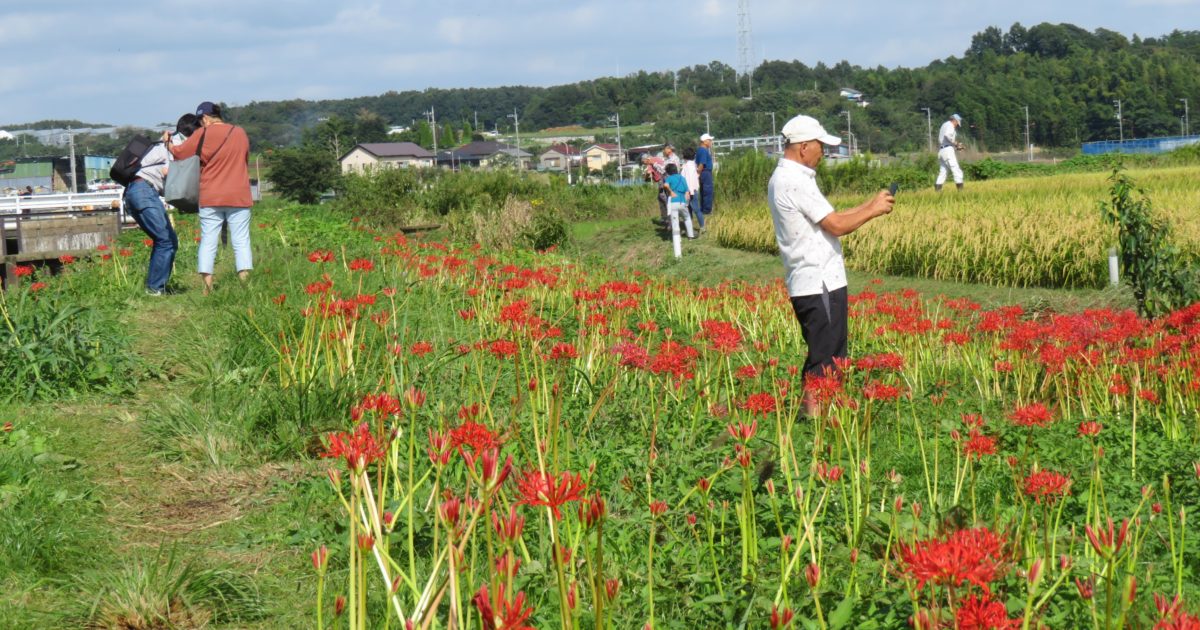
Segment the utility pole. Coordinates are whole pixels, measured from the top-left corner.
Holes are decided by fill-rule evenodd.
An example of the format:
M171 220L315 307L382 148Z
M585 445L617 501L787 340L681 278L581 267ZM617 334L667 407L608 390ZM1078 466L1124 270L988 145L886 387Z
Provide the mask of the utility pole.
M72 132L70 127L68 127L67 131L70 150L70 183L68 189L69 193L74 193L78 192L77 187L76 159L75 152L74 134Z
M474 123L474 127L473 128L475 132L479 131L478 121L477 110L473 110Z
M928 150L931 154L933 151L933 141L931 121L931 109L928 107L921 108L927 115L927 144Z
M776 131L776 116L774 111L769 112L772 122L772 138L774 138L776 144L777 152L782 152L781 140Z
M710 119L709 112L705 111L704 114L706 121L706 133L710 134L711 135L710 123Z
M1123 130L1122 109L1122 105L1121 100L1118 99L1114 101L1117 110L1116 117L1118 122L1119 128L1119 138L1123 143Z
M609 121L615 122L617 131L618 155L618 170L617 168L618 182L621 178L624 154L621 138L620 121L619 110L617 113L609 117Z
M847 117L847 136L849 157L853 157L854 153L853 138L851 123L851 112L847 109L842 112Z
M433 151L436 160L437 150L437 141L438 131L436 123L436 116L434 107L431 106L431 109L427 112L425 112L426 117L429 118L431 126L433 139Z
M517 154L516 155L518 170L521 171L523 166L520 155L521 150L520 147L519 124L519 116L516 108L514 107L513 113L507 116L514 120L514 124L516 139Z
M673 71L673 95L677 95L677 71Z
M1190 135L1190 122L1188 108L1188 99L1186 98L1177 99L1182 102L1184 106L1184 136Z
M1029 110L1027 105L1024 106L1025 120L1025 137L1028 154L1028 161L1033 161L1033 148L1031 142L1030 133Z

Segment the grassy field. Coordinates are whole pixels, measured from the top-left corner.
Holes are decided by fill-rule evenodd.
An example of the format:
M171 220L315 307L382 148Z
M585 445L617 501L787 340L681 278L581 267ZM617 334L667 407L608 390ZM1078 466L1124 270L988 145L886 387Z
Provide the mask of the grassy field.
M1107 174L1085 173L1051 177L1018 178L968 183L962 195L950 190L940 196L931 189L900 192L894 213L843 240L848 266L858 271L1016 287L1102 288L1107 282L1107 252L1115 243L1115 228L1102 224L1098 203L1107 200ZM1200 167L1179 167L1130 171L1135 181L1146 190L1159 214L1172 222L1176 242L1189 254L1200 254L1200 188L1194 186ZM764 252L777 251L772 225L765 201L733 205L713 221L712 233L722 246ZM863 196L831 198L836 207L844 208L861 203Z
M1187 311L1152 325L1115 309L1129 302L1122 291L1013 289L855 273L852 366L827 391L821 418L798 418L802 342L782 294L775 255L722 248L709 232L673 260L650 197L645 218L575 223L573 245L560 252L496 251L374 230L342 213L270 203L254 210L256 268L250 284L237 283L223 249L214 296L200 296L194 276L194 219L182 222L176 293L155 299L139 291L147 253L138 233L53 277L36 269L0 302L0 627L103 628L456 627L768 627L794 615L792 627L905 627L914 613L943 626L977 611L1048 627L1149 625L1174 613L1156 611L1152 594L1177 595L1194 611L1197 544L1175 513L1200 499L1193 471L1200 391L1189 356L1200 349L1200 314ZM1101 531L1109 518L1129 522L1129 541L1089 543L1083 529ZM938 553L958 553L954 573L929 576ZM1076 577L1096 595L1078 597ZM50 327L64 312L76 324Z

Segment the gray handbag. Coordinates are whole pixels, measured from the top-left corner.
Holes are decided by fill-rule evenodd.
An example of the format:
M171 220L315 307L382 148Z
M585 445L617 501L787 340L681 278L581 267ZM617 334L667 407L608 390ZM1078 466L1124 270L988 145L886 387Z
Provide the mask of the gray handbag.
M164 183L163 197L168 203L182 213L197 213L199 209L200 175L202 164L200 157L208 130L204 130L200 139L196 154L187 158L172 162L168 169L167 177ZM233 132L232 128L214 154L214 158Z

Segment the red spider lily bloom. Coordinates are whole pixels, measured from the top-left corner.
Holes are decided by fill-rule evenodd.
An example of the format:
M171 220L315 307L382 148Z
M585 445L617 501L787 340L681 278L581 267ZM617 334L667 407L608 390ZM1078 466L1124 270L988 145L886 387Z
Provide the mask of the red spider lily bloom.
M702 493L707 494L711 486L711 481L705 477L701 477L697 482L697 487L700 489Z
M422 357L433 351L434 347L433 344L427 341L418 341L410 345L409 351L413 356Z
M96 247L97 251L101 251L102 252L107 251L110 249L108 245L104 244L102 244Z
M552 360L572 360L578 358L578 353L574 345L565 342L555 343L550 352L549 357Z
M327 566L328 550L326 546L322 545L311 554L312 562L315 570L319 573L323 572Z
M71 255L63 255L58 258L60 263L67 264L71 264L75 262L75 257Z
M1045 470L1034 471L1024 480L1024 491L1026 495L1034 497L1035 501L1040 504L1044 501L1049 504L1053 504L1057 499L1069 494L1072 481L1069 477L1053 471Z
M450 430L450 442L451 446L458 449L461 454L468 458L468 463L473 462L474 458L485 451L499 448L501 442L497 436L484 425L471 421L467 421ZM469 455L463 451L463 447L468 447L472 450Z
M893 353L884 353L880 354L863 356L854 362L856 368L861 371L879 370L884 371L901 371L904 366L904 360L901 355Z
M901 395L901 391L899 387L882 383L882 382L873 380L863 387L863 395L867 400L890 401L898 399Z
M816 466L816 473L818 478L827 483L834 483L840 481L844 473L843 468L835 465L833 467L825 462L819 462Z
M609 601L616 599L620 589L620 581L616 578L608 578L605 583L605 588Z
M1099 434L1103 427L1100 423L1093 421L1085 421L1080 423L1078 430L1078 435L1081 437L1093 437Z
M154 241L149 238L147 238L142 241L144 246L148 247L152 247L154 245Z
M743 410L753 414L765 416L769 414L774 413L777 409L777 404L775 398L770 394L765 392L752 394L743 402L738 406Z
M472 600L480 614L483 630L535 630L530 626L525 624L534 611L532 606L525 608L526 598L524 591L518 592L511 602L504 598L503 590L498 591L494 600L489 593L488 586L483 585Z
M489 347L489 351L497 358L510 358L516 355L519 350L518 344L509 340L497 340L492 342Z
M508 455L502 467L499 461L499 449L490 449L484 451L480 457L482 465L482 479L487 489L490 490L500 486L510 476L512 469L512 456Z
M804 383L804 391L808 395L816 402L822 406L827 403L833 400L842 392L843 386L841 379L840 374L835 371L821 376L806 376Z
M430 445L427 450L428 456L433 464L439 466L444 466L448 464L451 455L453 451L450 445L450 438L447 434L441 433L436 433L431 429L427 429Z
M670 374L680 381L694 377L694 369L699 353L696 349L676 342L668 340L661 343L656 354L651 358L647 370L656 375Z
M1040 402L1036 402L1028 405L1016 407L1013 412L1009 415L1009 419L1018 426L1031 427L1043 427L1048 425L1054 421L1054 411Z
M710 348L719 352L728 354L739 350L742 340L742 336L736 326L728 322L713 320L706 320L701 323L701 331L697 337L708 341Z
M757 430L757 419L748 424L740 422L735 424L731 423L726 427L729 435L740 442L746 443L754 436Z
M406 389L404 396L407 404L415 408L423 406L426 400L426 394L421 390L415 387L410 387Z
M649 352L643 347L630 342L620 342L612 347L611 352L621 357L619 363L623 367L631 369L645 369L649 364Z
M1089 541L1097 553L1106 558L1119 552L1127 539L1129 526L1129 519L1124 519L1119 530L1114 531L1114 524L1111 518L1107 518L1107 528L1098 525L1094 528L1090 525L1085 525L1085 532Z
M343 614L346 604L346 597L341 595L340 595L335 598L335 617Z
M359 534L357 538L357 546L362 551L369 551L374 547L375 541L374 537L369 534Z
M457 414L459 419L464 421L477 419L482 411L479 403L473 403L470 405L464 405L460 407Z
M33 266L25 265L16 265L13 269L14 275L17 277L23 277L32 275L34 270Z
M960 630L1003 630L1020 627L1020 620L1009 619L1007 610L1003 603L991 600L986 596L979 599L975 594L971 594L962 604L955 615L955 626Z
M349 270L354 271L372 271L375 267L373 261L366 259L355 259L350 262L348 266Z
M128 257L132 256L132 251L126 248L123 248L118 251L118 255L121 257Z
M814 563L810 563L805 569L805 577L810 589L815 589L819 584L821 575L820 574L820 568L818 564Z
M327 250L321 250L319 249L312 252L308 255L308 260L313 263L330 262L334 261L334 252Z
M470 321L476 318L476 311L472 309L467 309L465 310L458 310L458 316L464 321Z
M29 286L29 292L36 292L41 290L47 287L47 284L44 282L35 282Z
M281 294L273 298L273 302L278 305L283 305L287 298L287 294Z
M770 628L773 630L779 630L788 627L794 619L794 612L789 608L785 608L781 610L776 606L773 606L770 618Z
M752 364L743 366L737 370L735 374L736 378L744 380L753 379L758 377L760 373L757 367Z
M319 293L324 293L330 290L333 284L332 281L326 281L311 283L307 285L305 290L307 294L311 295Z
M666 513L668 509L667 505L664 501L658 500L653 502L649 506L649 510L652 516L659 517Z
M1075 583L1080 597L1085 600L1091 600L1094 595L1095 580L1094 576L1091 576L1087 579L1081 581L1079 577L1075 577Z
M963 454L969 457L973 457L977 460L982 458L985 455L994 455L996 452L996 438L984 435L977 429L972 429L966 442L963 447Z
M549 507L556 519L561 518L560 508L568 502L585 500L580 496L588 490L580 475L563 472L557 476L537 470L525 471L517 481L520 498L518 504Z
M386 453L386 446L378 443L365 422L358 426L356 430L350 433L342 432L331 435L326 450L320 457L327 458L340 458L344 459L349 469L356 472L364 469L370 464L383 458Z
M1155 391L1147 389L1142 389L1137 392L1137 397L1153 405L1156 405L1160 403L1160 397Z
M365 395L360 404L351 409L351 416L354 421L359 421L366 412L373 412L382 416L390 416L398 419L402 412L401 402L397 399L386 393Z
M1013 365L1011 362L1003 360L995 360L994 363L994 371L1001 373L1011 373L1013 370Z
M606 516L607 512L607 505L605 501L598 492L585 504L581 503L578 509L579 517L586 527L590 528Z
M957 531L943 538L919 541L910 546L901 544L900 553L907 575L917 581L919 590L928 583L960 585L964 582L970 582L990 594L990 583L998 577L1003 565L1003 554L1004 538L985 528Z

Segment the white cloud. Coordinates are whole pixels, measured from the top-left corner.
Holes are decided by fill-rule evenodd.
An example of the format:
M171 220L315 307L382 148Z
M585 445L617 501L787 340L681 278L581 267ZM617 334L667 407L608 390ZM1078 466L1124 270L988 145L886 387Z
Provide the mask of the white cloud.
M457 45L463 42L467 27L465 20L455 17L453 18L444 18L438 21L437 28L439 36L445 41L451 44Z

